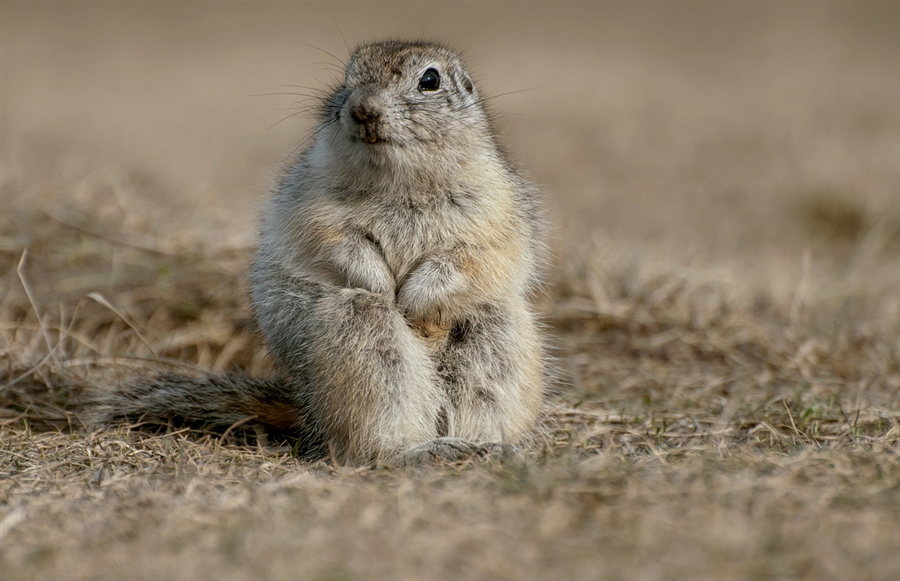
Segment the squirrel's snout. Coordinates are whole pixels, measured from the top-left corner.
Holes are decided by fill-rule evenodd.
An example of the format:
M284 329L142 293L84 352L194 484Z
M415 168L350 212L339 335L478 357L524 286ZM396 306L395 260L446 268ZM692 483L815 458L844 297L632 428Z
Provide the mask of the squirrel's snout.
M379 134L382 130L382 109L377 102L373 99L371 95L361 95L351 99L349 106L349 112L351 117L358 126L357 131L359 138L368 143L374 143L383 137Z

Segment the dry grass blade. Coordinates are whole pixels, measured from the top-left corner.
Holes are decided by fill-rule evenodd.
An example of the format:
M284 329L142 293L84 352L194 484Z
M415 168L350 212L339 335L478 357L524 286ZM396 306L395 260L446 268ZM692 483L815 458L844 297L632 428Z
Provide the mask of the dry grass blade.
M88 298L92 299L110 310L121 320L129 326L145 347L150 351L154 358L156 358L158 362L160 357L156 354L151 346L141 334L139 330L118 310L104 297L100 293L92 292L87 295Z
M54 357L55 349L44 323L44 319L38 310L35 301L34 296L28 283L27 282L23 273L23 269L27 256L27 249L23 250L16 269L16 273L28 299L31 308L37 320L48 350L48 357Z

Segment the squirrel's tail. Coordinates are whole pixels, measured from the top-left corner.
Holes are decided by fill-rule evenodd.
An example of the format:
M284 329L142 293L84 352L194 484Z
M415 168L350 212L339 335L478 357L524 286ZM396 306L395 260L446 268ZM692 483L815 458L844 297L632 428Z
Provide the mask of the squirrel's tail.
M167 373L145 378L139 378L119 388L98 393L94 419L97 423L109 424L126 422L148 424L169 424L207 427L222 430L245 422L263 426L267 431L286 436L309 439L312 435L304 413L304 406L299 397L300 390L285 378L259 379L240 373L221 375L210 374L197 377L171 373Z

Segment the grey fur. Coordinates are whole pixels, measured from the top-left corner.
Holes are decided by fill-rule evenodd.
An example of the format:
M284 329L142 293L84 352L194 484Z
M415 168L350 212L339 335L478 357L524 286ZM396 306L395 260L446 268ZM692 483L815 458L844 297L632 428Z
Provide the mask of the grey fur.
M296 410L296 432L316 449L328 449L339 461L356 464L377 461L404 463L434 457L452 459L466 454L507 449L530 436L543 400L544 357L529 299L537 283L537 263L541 255L539 211L533 188L518 176L499 149L478 92L455 52L432 43L387 41L360 46L348 62L345 81L324 102L322 118L310 147L288 168L277 185L262 228L261 243L250 274L252 297L259 326L286 379L263 381L242 377L190 379L171 375L141 382L109 395L103 408L104 418L169 417L227 425L250 415L267 424L267 404L277 402ZM430 67L438 71L442 83L436 91L419 90L419 78Z

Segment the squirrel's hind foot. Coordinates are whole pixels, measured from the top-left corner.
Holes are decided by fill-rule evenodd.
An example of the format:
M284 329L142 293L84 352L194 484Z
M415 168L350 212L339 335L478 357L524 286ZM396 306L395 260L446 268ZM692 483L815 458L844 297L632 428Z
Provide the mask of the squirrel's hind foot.
M441 437L422 444L410 450L403 455L397 463L401 466L410 466L443 463L451 463L469 460L477 460L496 459L504 461L520 461L524 459L524 454L520 449L513 445L505 443L473 443L458 437Z

